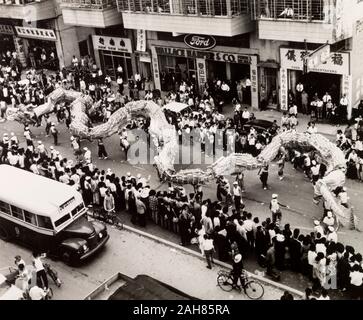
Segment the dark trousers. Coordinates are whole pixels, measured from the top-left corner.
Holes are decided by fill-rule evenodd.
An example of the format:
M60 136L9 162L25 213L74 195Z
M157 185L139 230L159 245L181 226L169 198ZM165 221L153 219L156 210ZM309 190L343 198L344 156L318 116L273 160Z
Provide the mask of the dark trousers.
M56 134L52 134L53 136L54 141L54 145L57 146L58 144L58 135Z
M240 212L241 206L241 196L234 196L235 207L237 212Z
M37 286L41 288L45 288L44 287L48 289L48 282L47 275L44 269L43 270L37 271Z
M104 145L99 145L98 150L98 157L107 157L108 155L105 149Z

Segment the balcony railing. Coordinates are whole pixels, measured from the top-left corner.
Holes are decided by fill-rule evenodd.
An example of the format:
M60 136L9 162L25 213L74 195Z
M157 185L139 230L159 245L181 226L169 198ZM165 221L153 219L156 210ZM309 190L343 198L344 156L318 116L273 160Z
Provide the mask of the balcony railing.
M131 12L153 14L175 14L180 15L203 16L211 16L230 17L249 13L249 0L145 0L117 0L118 10L125 12Z
M62 6L66 7L77 8L85 9L102 10L104 9L116 7L116 1L114 0L61 0Z
M312 22L316 21L321 22L331 23L333 19L334 7L334 0L252 0L252 12L256 20L266 19L279 20L292 20Z
M34 3L38 3L43 2L48 0L0 0L0 5L25 5Z

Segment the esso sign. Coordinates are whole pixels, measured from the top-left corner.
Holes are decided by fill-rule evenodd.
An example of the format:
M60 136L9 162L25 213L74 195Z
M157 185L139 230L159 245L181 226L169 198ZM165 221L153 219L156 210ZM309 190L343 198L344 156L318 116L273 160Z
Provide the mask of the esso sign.
M207 50L211 49L216 46L216 41L214 37L207 35L201 35L189 34L184 37L184 41L186 45L187 45L191 48L198 50Z

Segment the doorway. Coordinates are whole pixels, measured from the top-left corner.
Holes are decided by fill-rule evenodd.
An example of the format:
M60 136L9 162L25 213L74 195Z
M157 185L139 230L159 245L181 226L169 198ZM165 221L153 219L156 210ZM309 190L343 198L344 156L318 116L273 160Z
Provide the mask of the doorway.
M226 64L225 62L209 61L208 62L207 67L208 79L212 80L216 80L217 79L222 80L222 81L227 79L226 68Z

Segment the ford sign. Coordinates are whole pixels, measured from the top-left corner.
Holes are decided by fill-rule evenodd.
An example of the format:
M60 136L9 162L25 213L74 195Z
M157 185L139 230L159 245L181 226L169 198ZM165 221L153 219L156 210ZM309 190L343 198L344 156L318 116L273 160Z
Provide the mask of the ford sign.
M199 50L206 50L211 49L216 46L216 41L214 37L207 35L201 35L189 34L184 37L184 40L185 44L194 49Z

